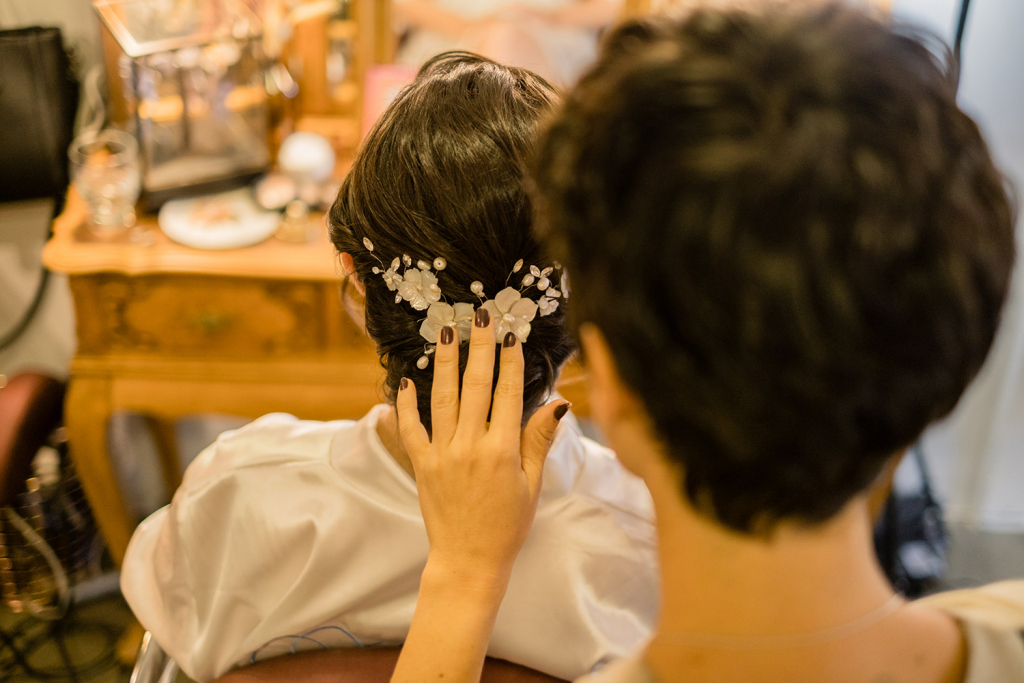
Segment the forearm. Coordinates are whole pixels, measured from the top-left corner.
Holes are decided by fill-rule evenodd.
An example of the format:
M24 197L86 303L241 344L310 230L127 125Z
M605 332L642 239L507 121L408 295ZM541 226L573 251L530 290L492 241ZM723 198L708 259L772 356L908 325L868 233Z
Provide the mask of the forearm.
M446 402L437 397L460 395L460 351L452 336L440 331L433 362L432 433L428 434L420 419L415 383L403 378L395 404L402 440L414 468L420 508L430 546L410 629L391 680L395 683L439 681L446 683L478 683L493 629L517 554L528 536L540 494L544 464L559 420L568 409L568 402L550 403L537 410L523 429L522 424L524 364L522 345L511 331L502 342L497 387L492 386L495 361L495 320L484 306L475 311L460 399Z
M456 38L470 25L470 21L452 12L441 9L429 0L405 0L394 4L395 17L401 22L413 28L424 29L438 33L450 38Z
M443 680L447 683L475 683L479 680L497 613L508 583L508 572L482 572L470 567L452 569L429 560L422 576L415 610L410 629L391 680L395 683Z

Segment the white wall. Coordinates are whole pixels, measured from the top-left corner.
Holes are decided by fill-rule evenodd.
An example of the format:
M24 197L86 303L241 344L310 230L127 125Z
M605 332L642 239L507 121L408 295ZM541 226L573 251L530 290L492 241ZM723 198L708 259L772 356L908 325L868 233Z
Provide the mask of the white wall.
M16 28L36 25L60 27L64 36L65 46L71 48L85 67L79 75L81 77L89 65L100 62L102 57L98 18L90 0L0 0L0 29Z
M923 442L939 494L945 499L950 520L991 530L1024 531L1024 277L1019 266L1000 331L986 366L951 417L931 430ZM960 104L978 121L1000 166L1024 198L1024 0L972 0L963 47L963 66L960 93ZM960 5L959 0L893 0L894 14L925 24L952 42ZM1018 220L1018 245L1024 245L1024 221Z

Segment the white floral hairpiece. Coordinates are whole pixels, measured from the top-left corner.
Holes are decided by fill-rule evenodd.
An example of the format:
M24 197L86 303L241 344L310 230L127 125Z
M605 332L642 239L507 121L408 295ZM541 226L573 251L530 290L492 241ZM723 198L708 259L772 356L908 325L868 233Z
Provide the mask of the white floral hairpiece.
M559 299L569 299L568 277L558 262L542 269L531 264L522 278L518 289L508 285L492 299L487 299L482 282L471 282L470 289L481 301L478 307L471 303L441 301L445 297L439 286L437 274L446 268L448 262L442 257L435 257L432 262L418 260L414 267L412 258L406 254L394 258L388 267L374 252L374 246L368 237L363 237L362 243L381 266L371 268L374 275L380 275L389 290L395 292L395 304L407 301L414 310L427 312L418 332L427 341L423 354L417 361L416 366L423 370L429 365L429 356L435 352L435 341L441 328L453 327L462 343L469 340L472 321L477 308L485 308L496 322L495 329L496 339L502 339L511 331L523 344L527 341L531 328L531 323L539 312L542 317L552 314L559 306ZM525 261L519 258L505 282L523 269ZM524 296L523 292L532 287L542 294L537 300ZM561 271L558 287L551 280L555 270Z

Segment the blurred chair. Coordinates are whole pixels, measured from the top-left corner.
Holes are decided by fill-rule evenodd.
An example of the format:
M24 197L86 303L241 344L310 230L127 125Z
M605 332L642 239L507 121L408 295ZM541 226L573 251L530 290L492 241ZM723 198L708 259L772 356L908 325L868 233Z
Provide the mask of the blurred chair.
M12 505L17 494L24 489L26 479L30 476L33 458L54 430L60 425L65 387L63 383L51 377L36 373L22 373L8 380L5 387L0 388L0 508Z
M287 683L301 680L305 683L386 683L390 680L401 648L389 647L385 648L342 648L306 651L276 657L234 670L217 679L214 683ZM130 683L174 683L180 671L174 661L163 651L150 634L146 633ZM502 660L486 658L480 683L565 683L558 679L528 668Z
M113 652L114 633L107 625L70 619L77 589L99 572L98 563L102 546L95 545L95 525L64 450L61 426L65 383L43 374L26 371L9 379L0 374L0 579L3 604L10 610L0 630L4 660L4 681L20 670L34 680L79 680L106 665ZM92 646L85 651L67 647L69 637L87 632ZM56 665L40 651L54 652L59 654ZM95 648L97 633L105 639L103 647ZM95 593L96 583L87 588Z

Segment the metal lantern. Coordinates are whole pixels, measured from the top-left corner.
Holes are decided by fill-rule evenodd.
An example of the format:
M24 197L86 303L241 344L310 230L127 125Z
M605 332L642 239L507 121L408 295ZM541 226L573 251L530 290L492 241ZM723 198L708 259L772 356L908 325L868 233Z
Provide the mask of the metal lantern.
M262 28L258 18L241 0L94 0L95 7L120 48L117 73L108 76L118 79L128 116L127 124L139 141L144 202L150 211L172 198L219 191L246 184L269 167L267 94L264 83L264 63L260 39Z

